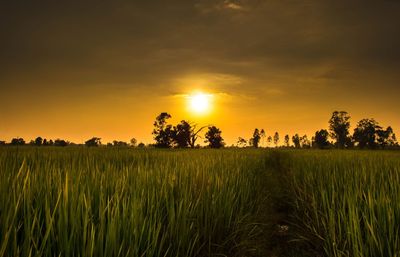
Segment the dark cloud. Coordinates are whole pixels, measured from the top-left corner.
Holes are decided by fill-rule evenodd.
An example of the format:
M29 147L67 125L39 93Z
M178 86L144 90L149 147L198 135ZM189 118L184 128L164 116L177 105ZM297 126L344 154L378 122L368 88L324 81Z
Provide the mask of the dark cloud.
M57 93L62 99L63 92L84 97L91 94L121 94L132 91L136 94L167 95L182 91L180 79L194 75L209 80L217 92L255 97L261 102L266 99L317 101L326 93L334 94L344 89L351 93L368 94L371 99L375 91L384 89L391 94L381 96L393 102L393 93L399 93L400 47L399 18L400 2L363 0L341 1L282 0L278 1L256 0L179 0L158 1L7 1L0 5L0 96L0 108L7 108L11 101L5 99L14 94L26 95L25 99L34 93L42 95Z

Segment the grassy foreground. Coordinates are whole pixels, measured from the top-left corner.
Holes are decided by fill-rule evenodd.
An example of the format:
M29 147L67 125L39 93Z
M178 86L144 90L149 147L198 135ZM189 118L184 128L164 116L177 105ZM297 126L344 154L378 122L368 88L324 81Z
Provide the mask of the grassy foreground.
M287 153L282 159L281 166L290 172L291 187L294 192L293 199L295 207L295 215L301 232L299 237L307 241L319 252L327 256L378 257L400 257L400 152L338 151L311 151L309 152Z
M263 152L251 151L214 151L210 150L188 151L169 151L124 149L52 148L27 148L0 148L0 256L189 256L206 256L220 253L229 254L236 251L249 236L256 225L251 220L265 196L258 193L262 190L262 179L266 164Z
M400 152L336 151L271 151L247 149L201 150L154 150L103 148L44 148L26 147L18 148L2 147L0 151L0 256L219 256L299 256L301 252L286 250L300 246L309 252L303 256L320 256L393 257L400 256ZM288 230L280 224L288 224Z

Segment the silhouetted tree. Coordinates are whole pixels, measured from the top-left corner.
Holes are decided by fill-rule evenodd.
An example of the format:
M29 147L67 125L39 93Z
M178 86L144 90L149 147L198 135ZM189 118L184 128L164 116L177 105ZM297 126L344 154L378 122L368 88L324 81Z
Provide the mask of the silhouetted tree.
M262 138L261 146L264 146L265 141L266 133L264 129L261 129L260 134L261 140Z
M101 145L101 138L95 137L94 137L90 139L86 141L85 140L85 145L89 147L96 147L100 145Z
M70 143L66 141L61 139L56 139L54 142L54 146L64 147L68 145Z
M10 144L13 145L25 145L25 140L22 138L14 138L12 139Z
M241 137L238 137L237 146L240 147L246 147L247 143L247 140Z
M136 147L137 145L137 140L134 138L133 137L130 141L130 145L133 147Z
M292 141L296 149L297 148L301 148L301 140L298 134L296 134L292 137Z
M41 146L43 143L43 139L41 137L37 137L35 140L35 145L37 146Z
M202 130L208 127L209 126L203 126L199 128L197 128L197 124L191 124L191 128L190 143L190 147L192 148L199 147L196 144L197 139L200 137L199 134Z
M303 148L309 148L311 147L311 143L307 136L308 135L302 135L304 136L300 137L300 141L302 149Z
M253 136L251 139L252 143L252 146L256 148L260 147L259 146L259 144L261 137L260 133L257 127L254 131Z
M313 142L313 146L320 149L325 149L329 147L330 146L330 142L328 141L329 133L327 130L323 129L322 130L316 131Z
M138 148L144 148L145 146L145 144L141 142L138 144Z
M389 125L386 130L380 129L377 130L377 141L380 147L384 148L387 146L395 146L397 143L396 135L394 134L393 130Z
M272 136L268 136L267 141L267 146L269 146L271 144L273 140Z
M360 148L369 148L374 149L377 145L376 139L378 130L382 129L374 119L363 119L358 122L357 126L354 130L353 138L354 140Z
M192 133L192 128L190 124L184 120L183 119L180 123L173 128L173 132L172 134L173 140L178 148L185 148L190 146Z
M6 145L6 141L0 141L0 146L2 146Z
M48 142L49 147L50 146L53 146L54 144L53 140L51 138Z
M343 111L337 112L339 111L334 111L331 118L329 121L329 129L331 133L331 137L336 140L336 145L338 148L342 148L349 147L351 144L351 139L349 136L350 121L350 117L347 112Z
M123 141L119 141L115 140L113 142L113 146L118 147L127 147L128 145L129 144Z
M285 146L288 147L290 146L290 139L289 135L285 135L284 142L285 142Z
M275 132L274 137L274 141L275 147L277 147L279 143L280 139L279 134L278 132Z
M173 130L171 125L167 125L167 120L172 116L164 111L163 113L156 117L156 121L154 123L154 127L155 127L152 133L154 135L154 139L156 142L155 147L164 148L169 148L172 146L173 140Z
M206 138L205 142L208 143L210 148L220 148L224 146L223 138L222 138L221 134L222 132L218 128L214 126L210 126L209 128L208 126L208 131L206 132L205 137Z

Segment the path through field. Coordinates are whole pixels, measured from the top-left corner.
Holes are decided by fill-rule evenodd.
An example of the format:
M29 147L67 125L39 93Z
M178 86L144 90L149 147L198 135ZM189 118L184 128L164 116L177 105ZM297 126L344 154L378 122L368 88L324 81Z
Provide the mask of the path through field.
M258 223L263 224L262 231L255 244L256 250L253 256L256 257L302 257L309 256L306 252L304 248L300 243L295 241L293 222L291 215L292 211L292 208L288 184L287 170L284 170L280 162L280 154L274 154L271 156L273 165L270 167L271 169L266 171L264 194L267 198L262 204L260 213L258 216Z

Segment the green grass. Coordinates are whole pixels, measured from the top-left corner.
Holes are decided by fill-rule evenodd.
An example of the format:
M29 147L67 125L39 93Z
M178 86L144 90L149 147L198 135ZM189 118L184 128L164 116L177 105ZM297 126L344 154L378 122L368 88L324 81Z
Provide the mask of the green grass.
M291 174L291 186L294 192L295 214L297 219L301 237L327 256L377 257L375 256L389 257L400 256L400 152L333 151L288 152L283 165Z
M69 147L65 148L39 147L0 147L0 256L249 256L318 256L393 257L400 256L400 152L379 151L301 151L237 149L214 150L210 149L174 150ZM280 233L277 226L289 223L289 233Z
M266 197L259 194L263 186L261 178L265 170L264 153L255 151L216 151L210 150L188 151L135 150L131 149L43 148L0 148L0 256L184 256L205 256L237 252L245 238L240 238L252 231L256 225L251 223L252 216L256 213L260 201Z

